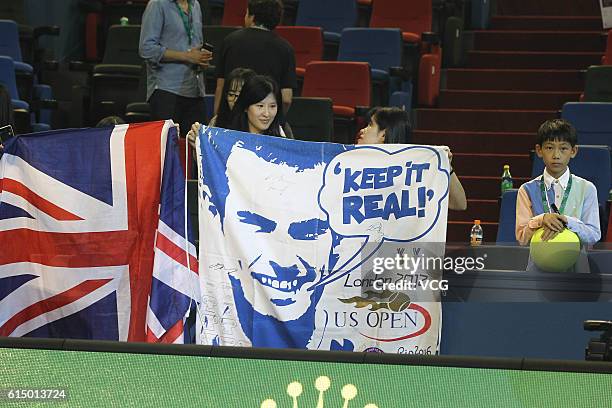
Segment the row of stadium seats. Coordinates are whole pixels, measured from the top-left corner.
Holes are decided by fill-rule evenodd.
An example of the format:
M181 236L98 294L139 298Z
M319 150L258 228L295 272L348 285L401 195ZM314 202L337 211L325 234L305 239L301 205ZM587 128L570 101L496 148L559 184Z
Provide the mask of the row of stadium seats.
M399 25L404 47L390 46L396 39L388 40L389 36L397 37L397 30L379 29L375 32L367 32L362 29L348 29L340 34L336 32L342 24L337 20L353 13L341 12L334 18L334 12L327 10L328 5L315 11L326 10L324 24L316 21L315 12L309 13L315 0L303 0L299 2L300 18L295 20L301 24L318 24L324 28L297 26L287 26L279 27L279 33L289 40L295 46L298 63L298 74L303 74L307 62L321 59L325 54L321 52L322 32L335 32L342 40L337 59L342 61L355 60L369 62L372 68L372 82L374 86L369 105L399 105L408 110L414 105L413 100L418 101L420 106L431 106L436 104L436 98L439 92L440 62L440 49L436 43L435 36L424 36L431 41L429 52L425 53L420 62L422 68L415 70L410 61L410 47L406 47L405 39L422 40L416 35L410 35L408 30L419 32L418 24L424 25L422 17L414 19L421 21L409 27L409 13L422 14L427 15L428 27L432 27L436 19L431 12L441 8L440 4L426 0L429 4L425 11L418 7L404 7L404 2L382 0L374 2L362 1L333 2L333 7L344 11L366 6L371 8L371 15L367 21L370 26L393 24ZM120 15L130 16L130 22L139 21L141 13L147 1L135 1L107 0L83 3L97 3L93 9L100 11L107 21L112 22ZM103 108L99 112L106 112L124 114L120 107L127 105L120 100L116 102L98 98L95 93L97 86L91 86L92 95L88 95L87 90L81 100L93 102L81 109L90 113L98 106L96 100L101 99ZM205 33L207 41L217 45L222 38L238 27L206 26ZM32 91L34 80L21 80L22 74L18 71L16 78L20 98L28 102L38 93ZM231 15L231 10L243 10L246 6L245 0L223 2L201 1L203 7L215 7L222 5L227 13ZM605 100L607 90L594 97L590 89L603 89L600 84L590 88L588 79L585 91L585 101ZM138 98L124 98L127 102L143 100L143 78L139 76L137 90ZM595 82L605 85L612 83L608 80L603 69L592 71L598 75L590 75L591 69L586 77L596 76L603 79ZM135 77L133 69L129 69L129 80L123 85L134 84ZM460 43L461 32L458 27L455 35L448 36ZM213 89L214 77L209 70L208 81L209 89ZM81 124L94 124L94 118L87 117ZM382 57L376 54L377 49L390 50ZM449 47L445 47L443 55L445 59L454 52L449 52ZM118 79L120 75L119 69L113 69L113 78ZM104 77L101 72L95 72L92 68L92 77ZM39 114L36 120L49 124L50 120L42 120ZM134 86L122 87L131 93ZM413 83L406 80L408 74L412 75ZM241 16L242 23L243 11L233 13ZM409 97L415 86L414 98ZM351 46L351 37L356 40ZM103 62L107 63L106 52ZM413 82L418 75L419 82ZM388 13L390 9L394 10L393 14ZM403 71L394 69L399 66ZM22 4L20 0L14 4ZM373 40L368 42L364 38ZM605 55L602 60L606 61Z
M356 28L343 31L340 43L339 62L321 61L309 61L298 51L298 74L303 74L304 86L296 95L315 97L330 97L334 102L336 115L343 117L355 117L355 107L394 104L409 110L412 104L412 84L409 73L404 66L401 33L398 29L378 29ZM76 97L73 112L87 111L85 124L92 124L102 117L112 114L123 115L129 103L144 101L144 87L145 81L142 61L138 55L139 25L115 26L109 30L107 45L102 63L96 65L72 64L72 69L82 69L91 71L89 90L83 90L81 97ZM419 86L419 101L423 104L434 104L439 89L440 69L438 62L425 63ZM299 34L301 27L281 27L278 32L291 38L293 34ZM208 69L208 89L214 89L214 73ZM304 27L307 31L318 30L320 39L320 29ZM364 61L358 65L348 61ZM303 47L296 43L296 47L299 51ZM381 49L380 42L388 46ZM311 64L307 70L303 63ZM371 92L373 82L375 92Z
M432 31L432 23L438 24L436 31L443 32L446 17L456 13L457 5L464 3L453 0L438 1L426 0L417 0L410 2L391 0L381 0L374 2L370 0L338 0L331 2L320 0L284 1L285 11L284 25L293 25L321 27L325 32L326 41L337 43L342 29L359 26L380 27L398 27L404 31L405 40L409 42L420 42L421 32ZM110 26L119 23L121 17L127 17L130 24L140 24L142 14L148 0L89 0L79 2L83 10L87 14L85 34L86 44L86 61L97 61L104 51L104 35ZM211 21L224 26L242 26L248 1L242 0L215 1L211 0L199 0L203 15L203 25L211 25ZM210 18L219 11L223 14L221 18ZM359 11L363 11L365 18L359 18ZM435 13L437 18L432 19Z
M25 133L50 129L51 117L50 109L55 108L57 103L53 100L51 86L38 84L38 75L41 66L34 66L23 59L22 48L32 47L32 44L24 46L24 41L19 39L24 35L28 36L34 31L22 28L15 21L0 19L0 82L8 91L11 97L11 104L14 111L16 131L20 133ZM54 30L46 30L50 33Z
M6 87L12 99L16 132L23 133L49 129L51 124L51 110L57 108L57 103L53 98L52 88L39 82L42 70L57 70L57 62L43 61L44 50L39 46L39 40L45 36L59 36L60 30L58 26L38 26L34 27L28 24L25 17L25 6L23 0L0 2L0 55L2 59L0 63L0 83Z
M26 20L24 0L12 0L0 2L0 20L10 20L16 22L18 26L18 41L20 50L20 54L23 58L23 62L27 63L34 67L34 72L39 73L42 67L43 51L39 44L39 40L44 36L51 36L56 37L60 35L60 30L59 26L30 26ZM2 48L2 55L12 55L12 53L5 54L6 49ZM4 40L7 33L3 32L0 38ZM3 43L2 47L7 46ZM12 36L12 34L7 35Z
M434 21L433 10L446 10L445 3L440 2L435 8L430 0L419 0L418 4L384 0L374 2L347 0L336 1L331 3L318 0L303 0L298 2L295 23L302 25L279 27L279 33L289 40L297 51L299 74L303 73L307 62L330 58L325 45L334 43L332 57L341 61L361 61L370 63L373 69L372 78L375 89L365 106L394 104L409 110L415 101L422 105L433 106L438 97L442 59L439 36L431 31ZM205 26L204 31L205 40L217 47L225 36L243 24L247 0L228 0L223 3L223 26ZM443 53L448 64L457 63L460 53L462 21L451 16L448 20L454 29L449 31L448 43L453 45L453 52ZM341 31L346 27L354 27L357 23L357 2L362 7L367 6L371 12L367 22L370 27L400 27L391 31L360 32L356 30ZM108 11L105 21L116 21L122 1L92 2L100 5L97 9ZM144 10L145 1L136 1L125 5L125 14L131 23L141 21L134 10ZM92 86L91 103L85 110L91 112L108 112L112 109L98 109L95 92ZM214 89L214 70L207 69L207 89ZM122 114L121 107L126 105L119 101L113 113ZM83 122L91 125L95 120L91 116ZM343 102L334 100L333 95L320 95L313 96L331 96L337 106ZM380 55L382 49L389 50L384 57ZM215 6L201 1L202 7ZM112 46L110 31L107 46ZM110 101L105 101L105 108L110 108ZM102 63L107 63L106 52ZM417 90L413 96L413 83ZM311 35L304 35L311 28ZM128 90L134 87L121 87Z
M317 97L331 97L336 107L335 111L338 116L353 117L355 106L389 105L403 106L408 111L411 107L412 83L407 80L408 74L403 66L403 58L400 33L397 29L379 29L353 28L344 30L341 37L339 55L339 61L365 61L371 65L370 75L372 86L368 86L367 69L354 64L316 63L310 68L315 76L316 90L309 86L301 92L302 96ZM109 46L105 53L103 63L93 68L90 111L97 112L97 118L91 118L90 123L109 114L123 115L125 107L130 103L144 100L144 74L139 67L142 62L137 54L139 26L130 25L126 26L113 26L109 32ZM294 42L297 60L297 74L304 77L308 61L321 55L321 29L310 27L282 27L278 28L279 34ZM611 83L607 73L612 72L612 66L593 67L587 72L585 91L588 100L606 100L606 86ZM434 104L439 86L439 70L433 69L431 75L423 74L417 86L420 106ZM208 88L214 87L214 75L209 71ZM362 80L358 82L346 80L353 75L361 75ZM341 94L333 91L335 87L352 90ZM321 74L316 67L326 67L330 75ZM103 91L108 94L106 99L96 91ZM381 42L388 45L382 49L377 45Z
M412 84L406 81L402 84L401 75L403 74L400 31L392 29L376 31L387 39L394 38L396 47L389 47L389 52L376 54L374 47L360 51L357 46L364 36L373 34L367 29L349 29L347 33L347 41L342 40L342 55L348 60L371 56L371 63L376 63L376 67L384 67L385 62L394 66L372 71L368 62L356 63L321 61L311 62L308 69L304 69L304 85L301 92L302 96L331 98L334 103L334 111L339 121L348 125L346 134L355 135L355 108L360 106L366 108L376 104L387 104L389 100L396 100L406 109L410 109ZM82 89L80 93L73 98L74 106L72 111L75 116L85 116L85 121L74 125L93 124L101 118L112 114L124 116L130 120L145 120L146 116L137 114L147 112L147 108L143 106L146 78L138 52L139 26L134 25L120 26L116 25L109 30L107 45L102 63L93 66L86 64L72 64L73 69L90 70L89 89ZM372 76L377 90L377 98L372 98ZM396 77L390 76L391 72L398 73ZM214 83L208 85L210 90ZM346 143L353 142L347 138Z

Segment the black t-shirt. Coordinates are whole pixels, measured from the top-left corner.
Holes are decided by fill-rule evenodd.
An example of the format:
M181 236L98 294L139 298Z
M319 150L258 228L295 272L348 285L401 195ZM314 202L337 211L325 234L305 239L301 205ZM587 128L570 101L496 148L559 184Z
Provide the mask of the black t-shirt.
M275 79L281 88L296 88L295 55L292 46L285 40L272 31L258 28L244 28L228 35L224 40L219 51L215 52L216 78L225 78L234 69L239 67L253 69L257 74L268 75Z

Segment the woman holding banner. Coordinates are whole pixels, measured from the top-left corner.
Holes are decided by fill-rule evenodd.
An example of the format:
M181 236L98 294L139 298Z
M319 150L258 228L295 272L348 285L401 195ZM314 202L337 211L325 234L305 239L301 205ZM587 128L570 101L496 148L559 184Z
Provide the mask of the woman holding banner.
M261 75L256 75L246 81L235 104L232 114L231 129L252 133L259 134L282 137L293 139L290 129L287 126L282 108L282 100L279 87L273 79L267 76Z
M280 91L275 81L271 77L260 75L253 75L248 78L240 90L237 98L232 108L229 123L224 127L231 130L282 137L293 139L293 135L289 126L285 121L282 109L278 109L281 100ZM187 136L192 146L195 142L195 137L201 126L197 121L192 126ZM218 119L213 125L218 125Z
M368 116L369 120L367 126L360 131L357 140L357 144L374 144L397 143L405 143L410 141L411 131L411 125L409 113L401 109L394 107L375 107L369 111ZM466 210L467 206L467 201L464 189L451 166L450 176L449 197L449 202L448 207L452 210ZM452 164L452 152L446 147L449 160Z

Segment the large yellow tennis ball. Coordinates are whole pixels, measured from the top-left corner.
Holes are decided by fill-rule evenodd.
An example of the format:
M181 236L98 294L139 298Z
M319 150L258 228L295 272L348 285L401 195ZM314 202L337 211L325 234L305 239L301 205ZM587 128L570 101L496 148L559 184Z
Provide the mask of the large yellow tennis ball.
M567 228L548 241L542 241L542 235L545 228L540 228L534 234L531 240L530 247L530 256L539 269L549 272L564 272L573 266L577 261L580 251L580 241L578 236Z

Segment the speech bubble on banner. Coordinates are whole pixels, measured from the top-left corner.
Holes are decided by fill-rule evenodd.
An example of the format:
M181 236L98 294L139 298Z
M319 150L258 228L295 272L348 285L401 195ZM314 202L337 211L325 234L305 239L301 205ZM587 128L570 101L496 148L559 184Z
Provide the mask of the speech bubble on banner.
M363 242L357 251L362 251L367 244L389 242L410 242L425 238L437 223L443 208L444 199L447 198L450 178L448 158L443 147L419 146L385 145L384 147L372 146L363 146L338 154L326 166L323 177L323 185L319 192L319 205L328 217L330 228L336 233L345 238L362 238ZM374 250L368 254L355 254L346 262L339 266L343 272L347 272L347 267L354 268L373 254Z
M396 151L389 151L384 148L365 146L338 154L325 168L322 187L319 193L319 204L328 217L330 226L336 233L345 237L367 237L369 242L390 241L412 241L423 237L435 224L441 211L441 205L448 192L449 173L443 166L443 156L444 152L434 147L424 146L405 147Z

